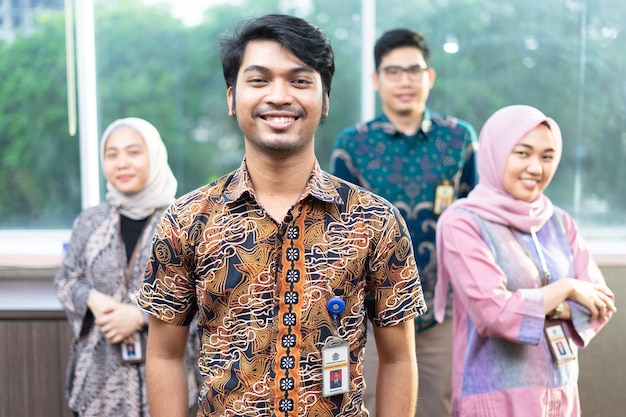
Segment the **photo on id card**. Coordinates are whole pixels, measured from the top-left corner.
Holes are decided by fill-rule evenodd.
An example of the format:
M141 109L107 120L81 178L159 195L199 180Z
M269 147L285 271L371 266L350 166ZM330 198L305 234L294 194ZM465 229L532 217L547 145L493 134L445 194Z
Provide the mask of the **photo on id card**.
M140 333L136 332L133 336L132 341L125 341L120 343L120 361L123 363L139 363L144 362L145 358L145 344L143 341Z
M558 322L555 324L546 325L545 332L552 356L556 364L562 364L576 359L576 357L572 349L563 329L562 324Z

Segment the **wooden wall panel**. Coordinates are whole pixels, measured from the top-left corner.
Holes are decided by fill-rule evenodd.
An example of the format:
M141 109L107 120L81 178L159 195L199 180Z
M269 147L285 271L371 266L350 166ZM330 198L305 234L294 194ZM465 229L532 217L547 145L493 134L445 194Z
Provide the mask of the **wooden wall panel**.
M65 401L64 388L65 371L71 337L71 333L63 311L43 312L35 310L21 311L3 310L0 305L0 417L26 416L31 417L73 417ZM625 416L626 404L626 356L624 350L626 340L626 266L602 266L608 285L615 291L618 311L614 318L586 349L580 351L580 387L583 416L620 417Z
M71 336L68 324L65 320L2 320L0 324L0 365L2 369L0 373L0 416L11 416L47 417L51 416L70 417L73 416L66 404L64 389L65 369Z
M0 416L10 416L9 409L8 395L3 394L8 392L9 385L12 375L9 369L9 353L8 351L10 344L8 336L9 332L7 328L7 323L3 321L0 321Z
M626 380L624 376L626 372L626 325L626 267L601 267L608 285L614 293L618 310L611 320L591 342L588 347L579 351L580 374L579 379L579 386L582 412L582 416L613 417L622 417L626 415Z

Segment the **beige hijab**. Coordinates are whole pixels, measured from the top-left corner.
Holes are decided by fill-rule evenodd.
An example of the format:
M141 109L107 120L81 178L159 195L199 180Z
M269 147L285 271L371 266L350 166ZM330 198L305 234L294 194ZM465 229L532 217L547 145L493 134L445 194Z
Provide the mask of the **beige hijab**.
M113 132L121 128L130 128L135 130L143 137L147 147L149 159L149 173L147 181L143 189L135 194L123 194L108 181L106 199L112 206L119 208L121 214L135 220L143 219L149 216L158 208L166 207L174 201L177 188L177 182L167 162L168 157L166 148L157 129L150 123L140 118L130 117L116 120L107 127L102 137L100 146L101 156L101 165L103 162L105 145L107 140Z

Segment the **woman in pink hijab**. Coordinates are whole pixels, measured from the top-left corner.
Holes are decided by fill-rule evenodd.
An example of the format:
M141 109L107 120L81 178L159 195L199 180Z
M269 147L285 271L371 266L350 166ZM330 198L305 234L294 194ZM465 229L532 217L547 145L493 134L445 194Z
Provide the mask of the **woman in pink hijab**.
M458 200L445 211L437 223L437 250L439 274L435 295L435 318L443 321L449 286L453 291L453 318L454 334L452 416L473 416L579 416L581 412L577 385L578 375L577 349L586 346L616 311L613 296L570 216L554 205L543 192L553 178L561 156L562 142L560 130L555 121L531 106L514 105L500 109L489 118L481 131L477 156L479 183L467 198Z

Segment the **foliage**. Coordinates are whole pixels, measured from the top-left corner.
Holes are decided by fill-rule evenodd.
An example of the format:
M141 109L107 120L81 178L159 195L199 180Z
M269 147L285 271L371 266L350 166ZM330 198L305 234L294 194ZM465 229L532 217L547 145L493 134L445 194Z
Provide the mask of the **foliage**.
M378 26L383 30L400 26L410 27L423 33L431 47L431 64L438 70L438 79L429 101L431 107L467 120L479 129L489 115L502 106L521 103L536 106L559 122L564 140L564 156L557 175L547 192L559 205L571 211L575 209L573 177L580 172L583 185L582 210L576 214L596 222L620 221L626 209L626 176L622 167L626 155L624 137L626 133L626 61L620 51L625 29L618 18L626 15L626 7L607 0L590 3L585 22L583 20L584 1L533 2L511 1L506 2L469 0L459 1L414 1L409 7L403 0L389 0L385 7L396 12L383 14ZM460 48L458 54L446 54L441 47L451 35L457 39ZM596 212L607 207L620 207L615 211ZM581 29L586 35L586 44L581 41ZM601 203L599 207L592 207L593 200ZM585 64L581 73L581 58Z
M431 65L437 70L437 81L428 101L431 108L470 121L478 131L488 116L501 106L516 103L532 104L557 120L563 131L565 145L563 161L548 193L556 203L569 210L575 207L573 177L580 175L583 193L579 218L593 222L607 223L624 217L626 208L626 59L622 52L626 4L608 0L596 0L583 21L583 6L588 0L557 0L550 2L483 0L387 0L378 2L376 36L393 27L410 27L423 33L431 48ZM335 139L344 128L360 120L361 0L311 0L307 2L284 0L244 0L234 3L219 2L206 10L202 24L188 27L161 7L134 1L106 1L95 9L99 120L100 132L117 117L142 116L155 124L165 140L181 195L239 166L243 152L243 140L235 121L227 116L226 94L216 42L221 34L234 28L239 21L267 13L287 13L301 16L324 30L331 39L337 60L330 101L330 115L316 135L318 161L326 169ZM80 187L78 139L67 134L64 23L62 14L46 13L38 16L38 32L0 47L0 190L11 190L0 195L0 227L68 227L80 209ZM443 53L442 45L453 37L458 41L459 53Z
M44 219L50 219L54 222L66 224L72 220L76 213L67 209L80 204L80 190L76 180L79 176L77 139L69 137L67 125L65 58L62 20L47 15L40 23L42 29L31 38L20 38L10 45L0 48L0 145L0 189L4 191L0 196L0 220L2 227L17 224L23 227L39 226Z

